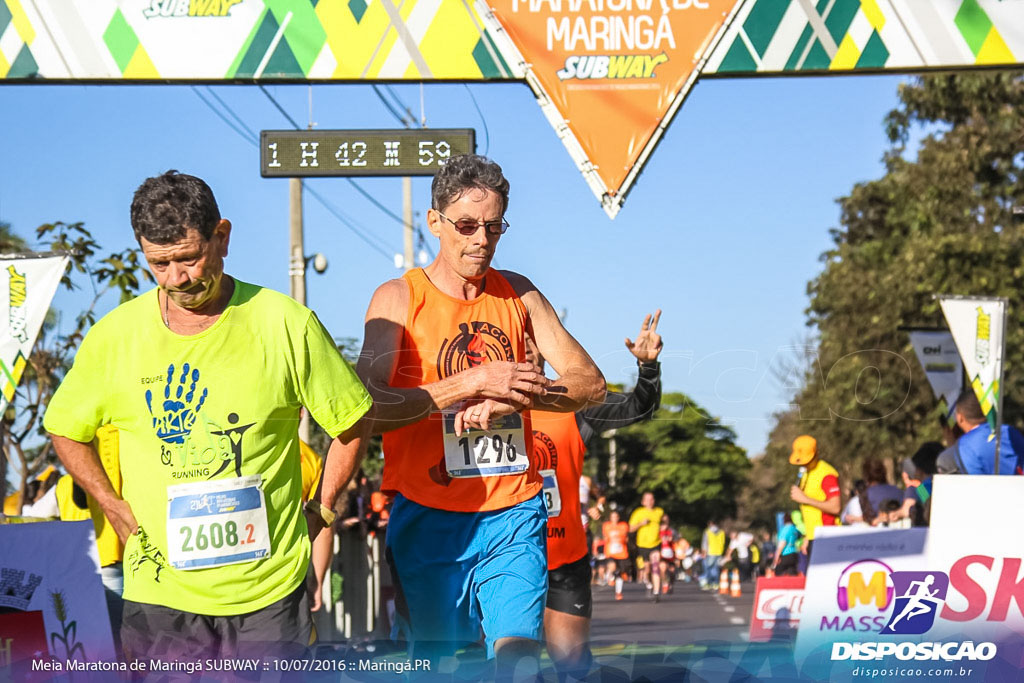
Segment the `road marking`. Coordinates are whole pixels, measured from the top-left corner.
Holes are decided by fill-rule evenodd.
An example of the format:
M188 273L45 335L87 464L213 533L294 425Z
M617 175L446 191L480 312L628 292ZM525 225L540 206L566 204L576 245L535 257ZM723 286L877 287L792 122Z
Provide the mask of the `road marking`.
M734 617L730 617L730 622L731 624L740 625L744 623L744 619L742 617L736 616L732 616Z
M723 609L726 613L730 613L735 612L735 607L731 606L727 606L723 607Z

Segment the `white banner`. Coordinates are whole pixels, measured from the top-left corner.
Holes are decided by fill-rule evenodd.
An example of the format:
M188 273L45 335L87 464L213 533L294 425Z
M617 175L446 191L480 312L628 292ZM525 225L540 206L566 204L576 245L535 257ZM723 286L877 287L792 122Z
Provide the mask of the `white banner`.
M0 258L0 283L0 343L0 413L4 410L12 398L26 366L28 358L56 290L64 273L68 259L66 256L47 256L34 257L14 257Z
M952 335L948 330L910 330L908 334L915 353L924 371L936 398L945 400L947 410L952 411L963 384L963 364Z
M995 426L999 389L998 383L1001 376L1004 316L1006 303L1005 299L962 297L940 297L940 304L967 371L967 375L990 425Z
M811 565L808 571L795 651L797 661L824 657L832 666L828 680L847 680L851 674L849 663L831 662L829 655L833 643L893 639L880 636L880 632L886 624L894 599L892 571L918 570L926 566L925 551L926 529L895 529L833 526L816 529Z
M116 659L107 607L101 580L94 528L91 521L75 522L47 522L0 525L0 612L0 637L14 640L15 651L20 640L36 643L45 642L48 652L26 654L41 661L55 660L62 667L58 671L70 670L67 661L86 662L110 662ZM31 617L40 612L43 619L14 621L11 616ZM35 631L42 627L42 633L25 633L23 624L34 624ZM4 632L4 624L18 625L16 632Z
M1024 514L1024 477L937 475L934 479L929 529L885 530L848 527L821 528L815 538L794 654L803 676L815 680L848 681L869 677L901 681L1017 680L1024 647L1024 539L999 524L978 524L979 515L996 520L1019 520Z

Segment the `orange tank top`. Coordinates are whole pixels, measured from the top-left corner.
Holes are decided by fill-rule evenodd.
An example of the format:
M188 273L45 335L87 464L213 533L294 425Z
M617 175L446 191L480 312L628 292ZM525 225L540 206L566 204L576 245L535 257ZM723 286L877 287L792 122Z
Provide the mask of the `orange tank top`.
M579 490L585 447L577 425L574 413L560 413L541 411L530 411L530 417L532 424L534 457L543 480L545 501L548 507L548 569L552 570L578 560L587 554L586 530L581 521L581 507Z
M460 512L480 512L506 508L536 496L543 487L532 454L530 416L517 414L504 417L487 432L474 430L455 436L454 415L459 406L455 404L444 411L436 411L420 421L383 434L383 448L385 463L381 489L388 494L400 493L412 501L431 508ZM390 383L393 387L410 388L432 383L490 361L525 361L524 337L528 318L526 308L508 281L493 268L486 273L484 291L473 300L459 300L444 293L431 283L422 269L412 269L403 276L409 288L409 305L404 331Z
M619 521L619 523L605 522L602 528L602 534L605 540L605 554L607 558L614 559L628 559L629 555L628 548L628 539L629 527L628 523Z

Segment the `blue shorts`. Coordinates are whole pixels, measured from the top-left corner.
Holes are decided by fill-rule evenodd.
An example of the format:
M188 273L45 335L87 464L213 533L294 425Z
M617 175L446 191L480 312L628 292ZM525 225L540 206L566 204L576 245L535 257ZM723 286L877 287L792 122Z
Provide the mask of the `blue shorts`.
M397 591L396 609L406 638L437 654L450 654L463 645L480 641L481 628L485 637L488 657L493 657L495 640L512 637L540 640L547 588L546 528L547 512L541 495L503 510L474 513L453 512L424 507L398 494L395 499L388 523L386 542Z

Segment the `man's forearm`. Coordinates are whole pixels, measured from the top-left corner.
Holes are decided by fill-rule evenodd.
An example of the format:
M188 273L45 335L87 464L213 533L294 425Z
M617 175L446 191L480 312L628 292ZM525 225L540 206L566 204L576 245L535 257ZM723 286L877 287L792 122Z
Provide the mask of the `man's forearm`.
M332 510L337 498L356 472L364 456L371 426L369 416L365 416L354 425L334 439L330 445L324 466L324 472L319 491L313 498Z
M809 499L808 504L829 515L838 516L841 511L838 497L833 497L824 501L820 501L815 499Z
M439 381L413 388L398 388L390 386L379 387L371 383L366 383L374 402L373 415L371 421L371 434L382 434L420 421L433 412L445 409L473 396L474 391L461 372Z
M74 481L100 504L101 508L105 509L114 501L121 501L120 496L115 492L108 476L103 468L100 458L92 444L79 442L62 436L50 434L55 451Z
M599 404L604 400L606 392L606 384L602 375L596 368L576 367L568 370L549 386L545 395L533 397L533 409L555 412L576 412L590 406Z

